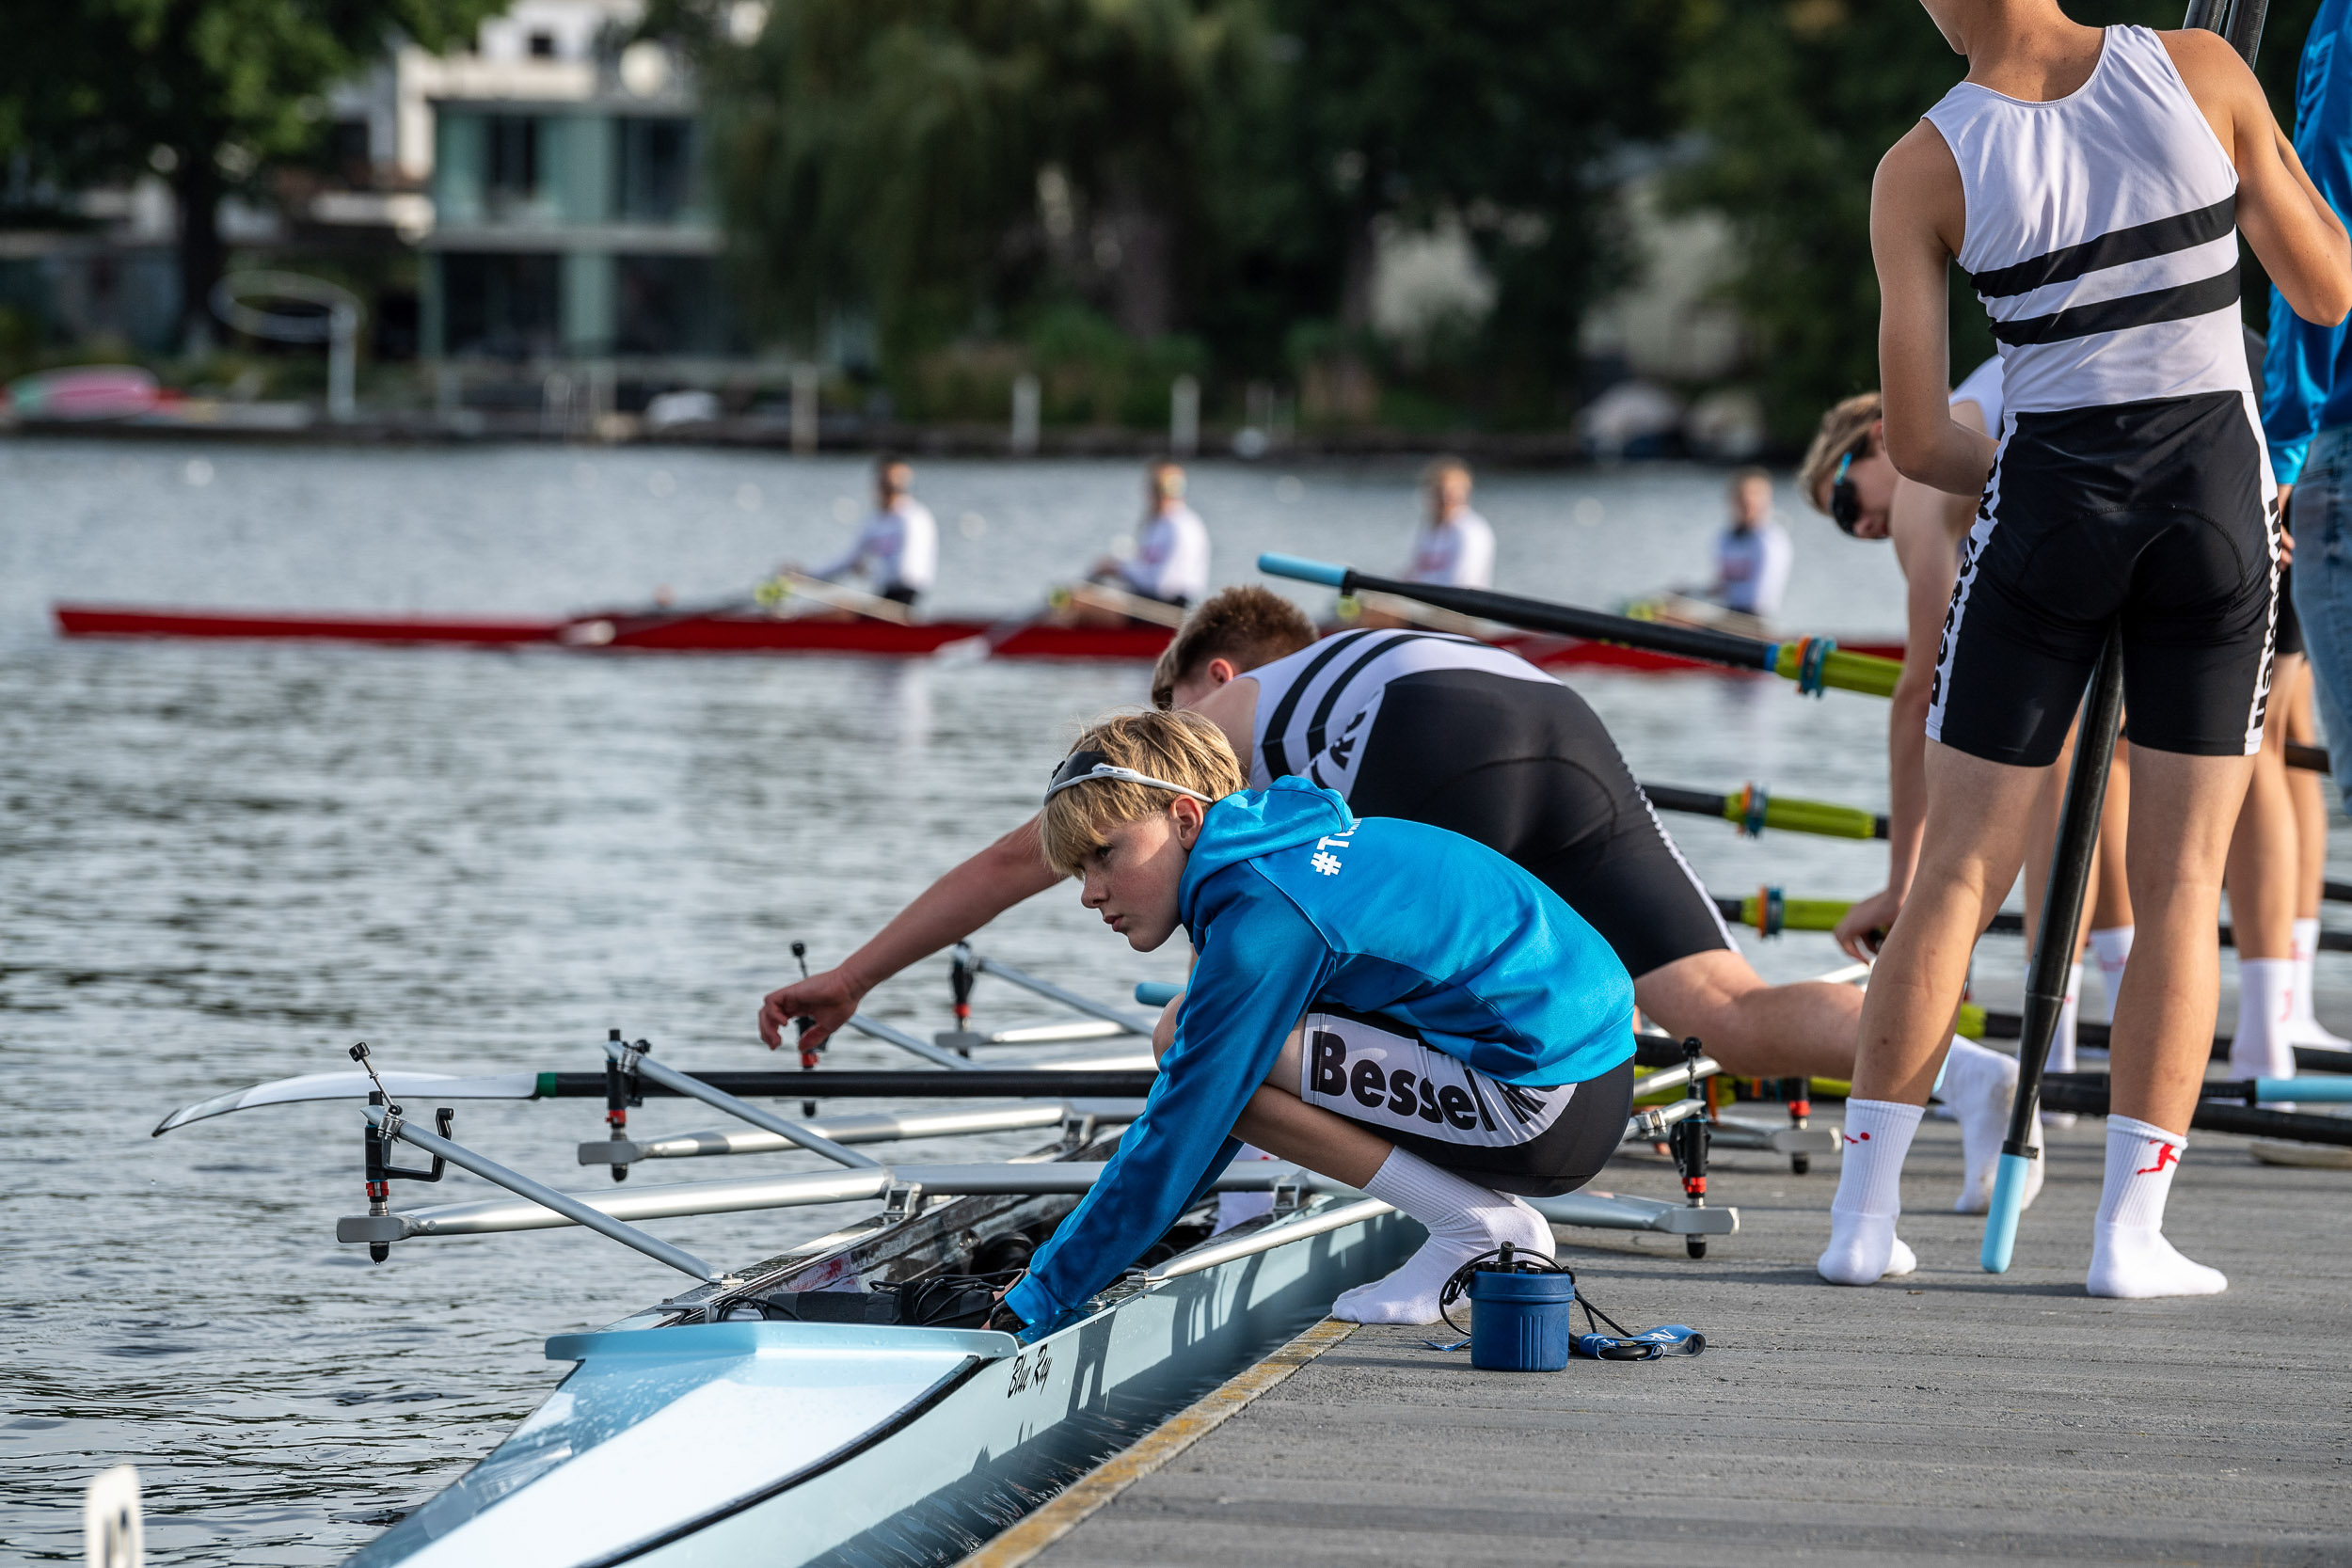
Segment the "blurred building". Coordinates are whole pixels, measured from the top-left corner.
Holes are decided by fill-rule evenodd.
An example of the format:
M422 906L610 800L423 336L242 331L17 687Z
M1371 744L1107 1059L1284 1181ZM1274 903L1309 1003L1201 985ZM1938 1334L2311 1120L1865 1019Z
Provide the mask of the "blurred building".
M219 217L232 269L262 264L327 277L360 294L367 308L370 359L470 361L524 368L554 361L637 361L657 372L740 354L717 269L721 240L704 179L697 99L688 61L669 44L635 38L644 0L520 0L481 27L471 48L439 55L408 44L328 96L329 134L319 160L269 172L266 190L224 200ZM160 171L121 187L67 192L12 192L0 166L0 208L53 211L53 224L0 223L0 334L27 322L49 342L115 345L147 355L171 352L181 309L175 261L180 214Z
M520 0L505 15L484 24L474 51L439 56L410 46L337 98L338 132L367 147L374 189L322 192L310 208L321 220L383 224L418 247L418 349L426 358L718 357L734 344L716 266L721 241L703 178L696 101L687 62L664 43L628 38L643 8L638 0Z

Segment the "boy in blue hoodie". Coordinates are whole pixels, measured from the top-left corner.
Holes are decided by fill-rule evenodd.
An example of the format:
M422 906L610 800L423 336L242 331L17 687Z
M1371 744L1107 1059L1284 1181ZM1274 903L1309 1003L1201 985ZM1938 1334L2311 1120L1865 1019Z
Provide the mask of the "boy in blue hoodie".
M1200 1195L1243 1140L1385 1200L1424 1225L1431 1240L1395 1274L1340 1296L1333 1315L1355 1322L1434 1323L1440 1286L1466 1259L1507 1243L1550 1256L1550 1227L1514 1193L1553 1196L1589 1181L1620 1141L1631 1100L1633 985L1608 944L1557 895L1503 856L1458 834L1399 819L1353 817L1340 795L1292 776L1250 791L1222 731L1195 714L1158 711L1114 718L1089 730L1051 783L1041 827L1049 863L1082 881L1082 900L1140 952L1158 948L1183 926L1196 964L1152 1094L1102 1178L1005 1298L1033 1326L1080 1305L1128 1268Z

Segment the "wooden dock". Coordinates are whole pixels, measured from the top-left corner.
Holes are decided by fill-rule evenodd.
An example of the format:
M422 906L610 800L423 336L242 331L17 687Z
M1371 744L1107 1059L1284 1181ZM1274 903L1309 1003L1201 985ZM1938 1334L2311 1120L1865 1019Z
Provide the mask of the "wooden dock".
M2093 1301L2081 1289L2103 1162L2103 1121L2050 1133L2051 1180L2025 1220L2011 1273L1989 1276L1977 1264L1981 1219L1948 1212L1960 1165L1953 1124L1926 1123L1908 1168L1902 1232L1922 1259L1914 1277L1860 1291L1825 1286L1813 1273L1836 1180L1835 1162L1802 1179L1760 1153L1720 1156L1714 1188L1743 1213L1743 1230L1694 1263L1673 1238L1561 1233L1582 1287L1631 1328L1685 1321L1709 1337L1703 1357L1646 1364L1575 1363L1559 1374L1486 1373L1424 1344L1445 1331L1367 1327L1333 1341L1193 1440L1140 1445L1119 1480L974 1560L1072 1568L1136 1564L1360 1568L1390 1564L2019 1564L2053 1562L2342 1565L2352 1555L2352 1172L2261 1166L2237 1138L2198 1136L2172 1197L2168 1233L2233 1280L2221 1297L2152 1302ZM1595 1185L1675 1197L1670 1166L1620 1160Z

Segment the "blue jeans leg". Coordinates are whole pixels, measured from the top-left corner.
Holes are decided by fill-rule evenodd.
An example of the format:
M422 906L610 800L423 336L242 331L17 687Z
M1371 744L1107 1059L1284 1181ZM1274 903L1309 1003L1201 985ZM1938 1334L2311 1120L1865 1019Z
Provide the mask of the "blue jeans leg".
M2291 497L2289 525L2295 540L2293 595L2313 676L2319 717L2331 753L2334 774L2348 811L2352 811L2352 426L2323 430L2313 438L2305 466Z

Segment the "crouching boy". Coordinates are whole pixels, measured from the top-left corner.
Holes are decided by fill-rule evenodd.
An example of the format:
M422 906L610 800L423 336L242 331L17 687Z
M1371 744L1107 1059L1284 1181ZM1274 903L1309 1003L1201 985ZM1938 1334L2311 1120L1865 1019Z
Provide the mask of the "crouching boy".
M1387 1201L1426 1227L1429 1242L1395 1274L1341 1295L1333 1315L1357 1322L1434 1323L1440 1287L1465 1260L1505 1243L1551 1255L1549 1226L1516 1195L1558 1196L1588 1182L1618 1144L1630 1108L1632 983L1606 942L1557 895L1501 854L1461 835L1401 819L1353 817L1340 795L1292 776L1248 791L1231 748L1216 725L1187 711L1117 716L1091 728L1052 779L1041 825L1048 863L1081 880L1083 901L1140 952L1157 949L1183 926L1196 957L1151 1096L1098 1182L1005 1299L1031 1325L1053 1320L1112 1282L1197 1199L1243 1141Z

